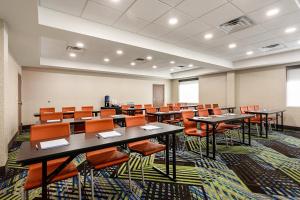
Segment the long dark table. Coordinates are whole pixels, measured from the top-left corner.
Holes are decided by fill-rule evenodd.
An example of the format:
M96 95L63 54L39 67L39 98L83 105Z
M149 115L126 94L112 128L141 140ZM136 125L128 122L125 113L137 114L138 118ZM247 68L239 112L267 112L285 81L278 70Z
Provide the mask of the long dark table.
M283 118L283 113L286 111L283 109L273 109L267 110L269 109L262 109L264 110L250 111L245 111L245 113L259 115L260 117L260 136L262 137L263 124L263 120L265 120L265 124L266 138L268 138L268 133L269 129L268 122L268 117L273 114L277 115L276 116L276 128L277 132L279 129L278 118L280 115L281 121L281 131L285 130L284 129ZM262 117L265 116L265 118Z
M216 148L215 141L216 129L218 124L220 123L233 122L238 120L242 122L242 127L243 139L242 143L245 144L245 128L244 124L246 119L248 119L248 127L249 125L248 132L248 145L251 145L250 123L250 118L254 117L254 115L248 114L240 114L242 115L236 114L232 114L230 115L226 114L224 115L217 116L203 117L197 117L191 118L188 120L207 124L206 125L206 132L209 132L209 125L213 126L212 127L212 132L213 140L212 144L213 148L212 154L214 155L211 157L208 155L210 154L209 147L209 134L206 135L206 146L207 144L206 151L206 156L210 158L215 159Z
M94 116L98 116L98 115L100 112L100 110L93 110L92 112ZM68 115L76 113L73 111L68 111L70 112L63 112L63 115ZM34 117L40 117L41 114L39 113L34 113Z
M61 172L63 168L69 164L74 158L80 154L104 148L122 145L132 142L153 138L158 137L165 137L166 153L166 170L165 175L174 181L176 181L176 133L180 132L184 129L181 127L159 123L150 123L153 125L161 127L160 129L152 130L145 130L139 127L121 128L117 128L114 130L122 134L122 136L109 138L105 139L96 137L96 134L81 134L71 135L67 138L65 138L69 143L69 145L45 150L40 149L40 142L33 143L29 142L22 142L19 153L16 160L19 164L26 165L38 163L42 163L42 199L47 199L47 185L57 174ZM68 156L68 159L52 172L51 174L47 175L47 161ZM170 175L170 168L169 151L170 145L169 136L172 135L172 158L173 176ZM38 150L36 149L35 145L38 145Z
M180 110L182 111L177 111L161 112L147 113L145 114L155 116L157 117L157 121L160 122L162 122L163 116L175 116L176 114L180 114L184 111L187 111L185 110ZM199 112L196 110L191 110L194 112Z
M136 111L143 111L147 109L143 108L127 108L129 109L124 109L122 110L128 113L128 115L134 116Z

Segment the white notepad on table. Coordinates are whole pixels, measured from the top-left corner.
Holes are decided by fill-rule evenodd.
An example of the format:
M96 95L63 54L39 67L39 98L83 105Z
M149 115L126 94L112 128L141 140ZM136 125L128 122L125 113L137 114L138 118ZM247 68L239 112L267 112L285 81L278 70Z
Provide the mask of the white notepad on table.
M141 126L142 129L147 130L154 130L162 128L157 126L151 125L144 125L146 126Z
M98 135L104 138L104 139L112 137L117 137L122 135L122 134L116 131L108 131L110 132L106 132L98 133Z
M41 149L48 149L58 147L69 145L69 142L65 139L58 139L49 141L41 142L40 143Z
M53 119L51 120L47 120L48 123L56 122L60 122L62 120L58 119Z
M93 118L91 117L83 117L80 119L84 120L88 120Z
M195 119L210 119L212 117L192 117Z

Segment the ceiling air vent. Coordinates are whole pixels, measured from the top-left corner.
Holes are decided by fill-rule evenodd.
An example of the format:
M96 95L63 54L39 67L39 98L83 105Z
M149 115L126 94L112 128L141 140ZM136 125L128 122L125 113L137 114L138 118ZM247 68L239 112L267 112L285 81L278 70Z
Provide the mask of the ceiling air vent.
M178 69L182 69L186 66L181 65L176 67L180 68Z
M271 51L278 50L282 49L286 47L284 44L278 43L273 43L275 44L271 44L260 48L260 49L262 52L266 52Z
M249 18L246 16L242 16L237 18L224 23L219 26L220 29L227 34L228 34L242 30L250 27L254 25L253 21Z
M84 48L80 48L75 46L67 46L66 48L67 52L79 53L83 53L84 52Z

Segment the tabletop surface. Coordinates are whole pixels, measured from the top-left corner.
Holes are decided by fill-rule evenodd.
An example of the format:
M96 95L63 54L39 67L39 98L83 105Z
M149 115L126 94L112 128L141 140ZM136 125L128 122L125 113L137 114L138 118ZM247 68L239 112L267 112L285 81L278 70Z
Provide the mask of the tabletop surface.
M62 112L64 114L74 114L74 111L69 111L67 112ZM93 110L92 113L98 113L101 111L99 110ZM40 113L38 112L33 114L35 115L33 116L40 116ZM56 112L60 112L62 111L54 111Z
M143 130L140 126L127 128L119 128L113 129L121 134L121 136L113 137L105 139L101 137L97 137L97 133L84 134L77 134L71 135L67 138L65 138L69 143L69 145L43 150L45 149L40 149L40 142L31 142L27 141L22 143L20 149L19 153L17 157L17 162L24 164L29 164L41 162L43 160L49 160L72 155L72 153L77 153L75 154L83 153L99 149L113 146L117 146L121 144L142 140L155 137L160 135L169 134L173 134L182 131L183 129L182 127L160 123L152 123L150 124L161 128L153 130ZM37 150L36 145L39 145Z
M283 109L260 109L262 110L250 111L245 111L246 113L255 114L272 114L281 112L285 112L285 110Z
M191 118L188 120L194 121L206 123L217 124L215 123L226 122L231 121L244 119L248 118L255 117L255 115L249 114L225 114L223 115L211 115L208 117L197 117Z
M178 111L173 111L165 112L161 112L147 113L149 115L157 115L155 116L160 115L169 115L180 114L184 111L189 111L187 110L182 110ZM191 111L195 112L199 112L196 110L191 110Z

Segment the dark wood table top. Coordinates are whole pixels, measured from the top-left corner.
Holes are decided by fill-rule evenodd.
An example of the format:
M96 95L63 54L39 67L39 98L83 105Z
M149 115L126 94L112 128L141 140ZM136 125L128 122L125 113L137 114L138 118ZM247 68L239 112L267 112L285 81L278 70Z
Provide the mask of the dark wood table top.
M70 114L74 114L74 111L71 111L67 112L63 112L64 115ZM40 117L40 113L34 113L34 117ZM92 113L100 113L100 110L93 110ZM59 112L61 111L56 111Z
M232 106L233 107L227 106L229 107L220 107L221 110L234 109L236 109L236 107Z
M260 109L262 110L250 111L245 111L246 113L253 114L274 114L282 112L286 112L285 111L284 109Z
M126 109L121 109L124 111L138 111L147 110L144 108L130 108Z
M184 111L189 111L187 110L181 110L179 111L173 111L165 112L161 112L147 113L149 115L160 116L165 115L169 115L180 114ZM194 112L199 112L196 110L191 110Z
M40 142L30 143L32 142L22 142L19 153L16 160L19 163L26 165L40 162L43 160L49 160L59 158L76 154L84 153L108 147L117 146L119 145L155 137L162 135L170 134L174 134L182 131L183 127L171 125L160 123L151 123L151 124L162 128L158 129L152 130L145 130L138 126L137 127L123 128L119 128L113 129L122 134L122 136L107 138L97 137L96 133L86 134L79 134L71 135L67 138L65 138L69 143L69 145L48 149L42 150L40 147ZM38 149L36 149L35 145L38 145Z
M191 118L188 120L193 121L200 122L210 124L215 124L223 122L227 122L239 120L245 119L253 117L255 117L255 115L249 114L226 114L222 115L212 115L208 117L197 117Z

